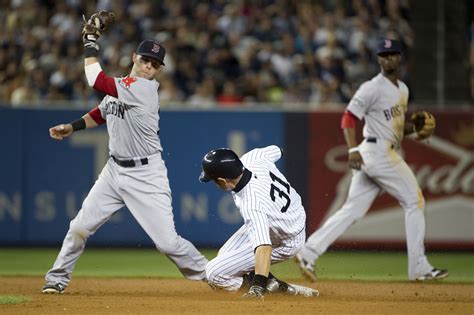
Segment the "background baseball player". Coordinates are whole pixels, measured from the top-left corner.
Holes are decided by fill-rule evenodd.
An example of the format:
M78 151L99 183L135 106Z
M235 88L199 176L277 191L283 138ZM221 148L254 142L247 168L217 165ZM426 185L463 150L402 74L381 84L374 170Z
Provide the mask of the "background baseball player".
M43 288L43 293L62 293L69 283L74 266L85 248L86 240L119 209L126 205L134 217L154 242L158 250L164 253L174 262L185 277L194 280L205 280L205 267L208 261L190 242L182 238L176 233L171 204L171 193L167 176L167 170L161 155L162 149L158 135L159 107L158 89L159 83L153 78L162 68L166 50L158 43L148 40L142 41L133 55L133 66L129 76L122 78L107 77L97 60L99 48L96 40L113 20L113 14L103 11L93 15L85 25L83 31L85 62L85 72L88 84L97 90L107 94L99 105L81 118L69 124L63 124L50 128L50 137L60 140L71 135L74 131L95 127L106 122L109 136L109 150L111 156L85 200L76 217L72 220L60 252L53 266L45 276L47 282Z
M219 251L217 257L210 261L206 268L207 280L211 286L234 292L243 286L244 276L248 279L250 274L250 288L245 297L263 298L265 291L274 291L279 287L280 291L296 295L317 296L318 292L313 289L297 285L287 284L277 280L270 273L270 265L287 260L295 255L304 243L306 216L299 194L290 185L285 177L277 168L275 164L281 157L281 149L276 146L269 146L264 148L255 149L243 155L241 159L231 149L218 149L208 152L204 157L202 163L203 170L199 179L203 182L214 181L218 187L226 191L232 191L232 196L244 220L244 224L222 247Z
M347 199L343 207L327 220L324 225L309 237L305 245L296 257L303 272L315 281L314 263L341 234L353 223L364 216L380 192L384 190L397 199L405 211L405 221L408 257L408 276L410 280L427 280L448 277L448 271L434 268L428 261L424 251L425 219L424 215L425 201L414 174L398 152L403 136L416 132L419 140L426 139L433 133L435 125L434 117L425 112L414 114L411 122L405 122L409 92L407 87L400 79L401 43L395 40L385 39L378 44L377 52L381 73L361 85L350 102L343 116L341 124L346 142L349 148L349 165L354 171ZM365 119L365 125L363 131L364 141L357 147L355 131L356 119Z

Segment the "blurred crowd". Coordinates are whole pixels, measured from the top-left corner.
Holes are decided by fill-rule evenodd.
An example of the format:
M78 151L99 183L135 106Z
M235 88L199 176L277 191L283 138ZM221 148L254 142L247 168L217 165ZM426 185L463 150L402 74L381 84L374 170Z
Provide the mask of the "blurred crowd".
M116 22L99 41L101 64L109 75L124 76L130 71L132 54L141 39L154 39L162 43L167 51L164 69L157 78L160 83L160 98L163 106L180 103L190 107L239 106L257 106L262 103L271 104L298 104L312 108L336 104L345 105L361 82L376 74L379 70L373 50L377 40L382 37L398 38L408 51L404 58L409 59L413 41L408 0L322 0L318 1L270 0L203 1L189 0L134 1L114 0L87 1L83 0L45 1L23 0L0 0L0 103L40 105L72 101L79 106L95 106L101 97L84 83L81 31L83 14L89 15L103 9L113 11L116 16Z

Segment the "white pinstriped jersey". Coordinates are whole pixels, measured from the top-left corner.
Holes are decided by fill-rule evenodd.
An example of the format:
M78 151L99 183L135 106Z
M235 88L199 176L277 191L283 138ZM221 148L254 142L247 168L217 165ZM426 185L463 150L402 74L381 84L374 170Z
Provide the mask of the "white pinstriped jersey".
M275 164L281 157L281 151L279 147L273 145L264 148L260 148L252 150L242 156L241 160L246 169L252 172L252 177L248 183L238 192L232 192L235 204L239 209L250 236L253 248L266 244L276 246L280 245L282 241L296 236L305 228L306 216L304 209L301 202L301 198L294 188L290 185L285 177L277 168Z
M161 143L158 135L159 125L159 100L158 91L159 83L155 80L148 80L143 78L126 76L125 78L114 78L118 96L117 98L107 95L99 105L102 117L107 120L107 126L109 137L109 154L121 159L125 159L145 157L155 154L162 151Z
M400 144L403 138L404 132L404 124L409 92L408 88L402 81L398 80L398 88L388 79L380 73L369 81L363 83L353 97L347 108L351 112L360 119L365 118L365 125L363 131L364 138L373 137L386 140L391 143L396 144Z

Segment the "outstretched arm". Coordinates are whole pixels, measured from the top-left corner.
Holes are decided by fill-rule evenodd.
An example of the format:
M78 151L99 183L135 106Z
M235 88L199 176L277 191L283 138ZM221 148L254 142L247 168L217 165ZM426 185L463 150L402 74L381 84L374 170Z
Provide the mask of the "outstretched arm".
M62 124L49 128L50 137L57 140L61 141L62 139L67 137L71 135L75 131L91 128L97 127L99 124L93 119L89 113L87 113L79 119L67 124Z

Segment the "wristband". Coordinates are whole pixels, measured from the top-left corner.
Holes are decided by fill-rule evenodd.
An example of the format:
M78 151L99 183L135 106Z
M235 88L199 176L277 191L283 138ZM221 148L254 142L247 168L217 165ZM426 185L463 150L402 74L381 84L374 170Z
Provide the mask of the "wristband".
M255 274L252 285L256 285L261 287L266 289L268 281L268 277L262 276L264 275Z
M97 48L96 48L93 46L85 46L84 49L84 56L85 58L94 57L98 57L98 46L96 43L95 46L97 46Z
M86 123L84 119L84 118L81 117L81 118L74 121L70 123L72 126L73 132L75 131L82 130L86 128Z
M352 147L354 148L350 148L348 151L348 153L352 153L360 151L359 150L359 148L357 147Z

